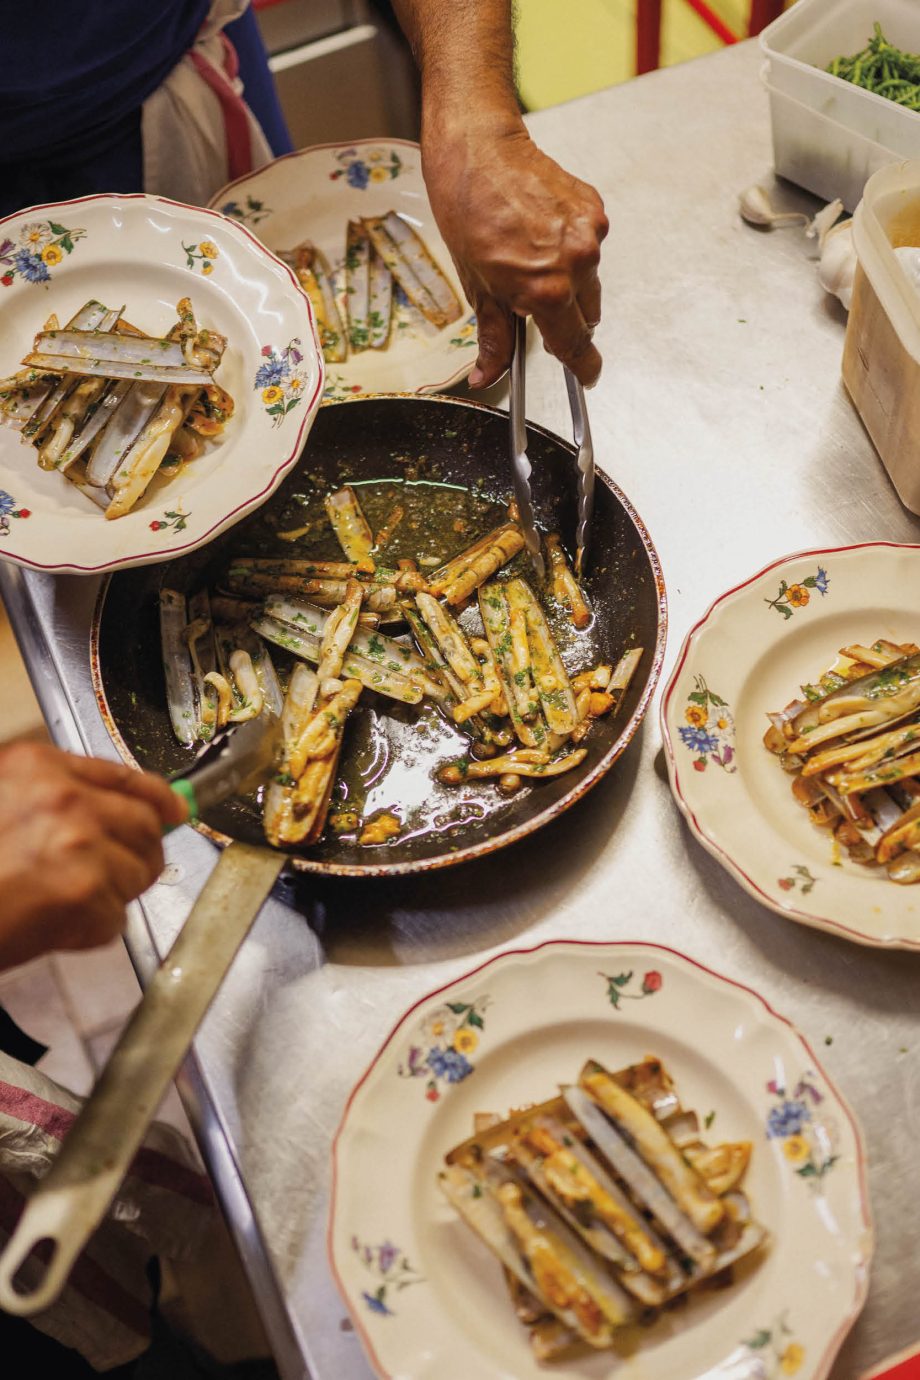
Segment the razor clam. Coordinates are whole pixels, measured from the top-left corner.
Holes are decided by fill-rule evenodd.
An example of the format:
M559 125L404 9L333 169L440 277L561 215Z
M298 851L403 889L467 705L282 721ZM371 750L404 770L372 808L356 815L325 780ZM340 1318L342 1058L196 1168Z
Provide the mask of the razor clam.
M322 634L319 654L318 675L321 683L338 676L342 668L343 660L355 634L363 596L362 588L356 580L350 580L347 585L345 600L327 617Z
M57 407L76 385L77 379L72 373L65 373L64 378L56 378L53 386L22 428L23 439L37 436ZM68 324L68 329L92 330L99 326L106 318L110 310L98 301L90 300L74 316Z
M646 1108L594 1061L588 1061L580 1076L579 1083L593 1098L661 1181L678 1205L702 1235L708 1236L724 1217L724 1207L709 1190L699 1175L685 1161L664 1130Z
M442 328L458 320L463 315L463 308L454 290L415 229L397 213L391 211L386 216L366 219L364 223L376 251L410 300L433 325Z
M235 629L215 625L215 640L221 673L230 688L232 700L226 719L234 723L243 722L256 717L262 713L265 703L262 681L259 676L253 650L259 655L258 649L264 646L252 631L244 625Z
M188 600L188 623L183 635L191 660L197 698L197 727L196 736L207 742L214 736L217 717L217 694L213 685L208 683L207 677L218 670L216 645L211 618L209 597L206 589L202 589Z
M64 361L63 369L76 374L109 377L131 377L153 381L208 384L212 381L212 369L190 366L186 359L181 340L108 330L100 327L86 330L68 328L40 333L35 339L33 352L22 362L27 366L45 368L45 360Z
M569 565L558 534L547 534L544 540L548 559L553 597L569 609L573 625L579 629L587 627L591 620L591 611L585 599L582 591Z
M821 699L810 704L784 726L788 752L806 752L824 742L856 731L893 723L917 710L920 705L920 655L913 655L840 686Z
M506 755L480 760L470 760L449 763L437 770L437 779L447 785L461 784L466 780L498 777L508 774L540 778L558 776L579 766L587 756L587 749L578 748L566 756L550 760L545 750L521 748Z
M375 565L372 557L373 535L352 487L346 486L327 495L324 501L326 511L336 536L348 560L356 564L361 572L374 573Z
M372 246L369 265L369 312L370 344L373 349L382 349L387 346L391 329L393 285L392 275L376 250Z
M429 588L433 594L441 594L469 568L476 557L499 541L508 532L519 529L514 523L506 522L476 539L470 546L457 554L432 572L428 579Z
M349 650L342 667L344 675L358 680L367 688L406 704L418 704L424 696L419 684L405 675L388 672L374 662ZM255 619L252 625L255 631L267 640L310 662L317 663L319 659L320 643L319 637L267 616Z
M332 277L329 265L321 251L308 240L290 251L279 251L279 257L292 268L302 288L307 295L313 308L323 354L327 362L343 362L347 357L346 335L332 285Z
M351 350L357 352L367 349L369 342L370 287L369 264L371 249L369 238L362 222L348 220L346 235L345 276L346 307L349 325L348 339Z
M482 667L472 651L460 626L431 595L419 591L415 599L418 610L442 653L457 679L465 688L464 699L483 693Z
M188 619L185 596L174 590L162 587L159 597L161 644L169 713L173 730L179 742L189 747L196 739L196 721L195 690L188 647L183 638Z
M516 735L526 747L540 747L546 739L546 732L541 717L532 723L526 722L539 714L539 702L526 674L516 674L510 613L503 586L499 582L481 586L479 593L479 604L484 626L509 708Z
M86 474L87 483L105 490L127 453L151 418L166 392L166 385L139 382L129 384L120 405L116 407L100 436L87 463Z
M311 598L325 606L335 606L342 602L346 594L347 584L345 580L313 578L256 570L244 565L233 565L227 570L226 583L231 590L247 593L270 595L280 592ZM365 604L369 611L384 614L394 611L397 601L396 586L385 586L368 587Z
M362 657L388 672L404 676L417 682L426 693L437 699L443 698L443 688L432 676L426 663L411 647L375 631L369 632L359 625L354 630L348 644L349 651ZM268 616L290 624L319 638L323 637L330 618L335 616L307 603L296 602L279 595L273 595L266 601L265 611Z
M198 387L169 386L160 405L119 465L108 485L113 498L105 514L107 519L113 520L127 513L145 492L166 454L175 431L183 424L188 410L197 395Z
M282 749L279 773L266 786L263 802L263 828L269 843L279 847L283 842L284 830L290 815L295 780L288 771L289 757L305 728L313 709L318 689L318 679L314 670L299 662L292 674L281 712L281 727Z
M284 842L294 844L311 844L317 841L324 828L348 715L360 696L362 687L356 679L346 679L332 701L326 701L317 712L321 714L330 733L330 740L323 743L321 757L307 762L297 780L291 795L291 810L283 829ZM291 759L293 771L299 764L300 744Z
M668 1255L667 1250L592 1154L552 1118L540 1118L519 1128L512 1143L513 1158L522 1165L536 1187L591 1249L607 1260L617 1269L623 1287L647 1306L659 1305L688 1285L688 1277Z
M550 730L561 735L570 735L578 723L574 694L560 654L539 604L529 586L521 578L506 582L505 591L511 613L520 610L524 615L529 658L534 684L540 699L544 717Z
M108 387L95 408L87 417L79 431L71 440L55 464L55 468L64 472L83 455L87 449L107 426L123 403L132 389L139 386L127 380L120 380Z
M92 411L108 385L108 380L101 378L88 379L80 377L76 384L46 417L33 438L37 446L41 435L38 458L39 467L49 470L58 467L60 458L78 428ZM107 330L115 326L121 314L121 308L107 311L100 320L100 329Z
M444 595L447 603L453 605L461 604L525 547L523 534L517 527L509 526L499 534L493 543L478 551L456 578L444 588Z
M453 1166L439 1174L440 1186L464 1219L507 1267L548 1309L592 1347L603 1350L613 1343L615 1330L634 1319L635 1306L606 1272L601 1269L555 1211L538 1196L521 1176L494 1159L489 1158L476 1167Z
M688 1218L653 1172L582 1087L567 1087L562 1093L570 1109L589 1136L599 1153L608 1161L618 1177L625 1183L638 1203L652 1214L659 1226L706 1275L715 1267L716 1249Z

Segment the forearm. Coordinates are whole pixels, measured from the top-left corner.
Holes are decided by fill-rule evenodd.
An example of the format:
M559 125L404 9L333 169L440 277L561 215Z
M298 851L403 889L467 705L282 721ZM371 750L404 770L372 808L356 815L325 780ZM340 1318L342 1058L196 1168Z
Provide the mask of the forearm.
M453 137L459 129L488 126L495 134L520 132L523 128L515 87L511 0L394 0L394 9L416 57L422 79L422 145L430 145L448 133Z

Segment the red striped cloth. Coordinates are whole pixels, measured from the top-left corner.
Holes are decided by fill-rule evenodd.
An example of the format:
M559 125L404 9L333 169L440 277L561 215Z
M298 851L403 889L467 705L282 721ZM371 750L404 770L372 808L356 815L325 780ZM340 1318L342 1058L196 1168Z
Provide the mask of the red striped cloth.
M130 1362L149 1345L150 1288L145 1268L152 1255L176 1261L193 1258L213 1225L215 1209L210 1182L196 1167L192 1149L174 1127L154 1122L106 1218L75 1266L58 1302L32 1320L37 1328L77 1351L98 1371ZM36 1183L46 1174L79 1113L81 1100L43 1074L0 1051L0 1244L9 1238ZM38 1250L24 1266L26 1277L40 1275L42 1255Z

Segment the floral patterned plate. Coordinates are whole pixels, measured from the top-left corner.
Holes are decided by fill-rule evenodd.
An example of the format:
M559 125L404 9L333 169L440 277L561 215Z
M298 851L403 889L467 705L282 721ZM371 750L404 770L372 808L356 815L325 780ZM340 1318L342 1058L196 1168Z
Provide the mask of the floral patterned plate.
M283 157L221 189L209 203L253 230L273 252L287 251L308 238L322 250L331 265L343 316L345 239L347 220L379 215L395 209L412 223L464 302L464 298L449 253L436 227L422 177L419 146L408 141L373 139L345 145L319 145ZM364 392L439 392L467 376L476 359L475 319L468 309L459 321L441 331L429 326L403 302L397 306L388 348L350 353L346 362L326 364L326 399L339 399Z
M311 308L293 275L244 227L215 212L140 194L101 195L32 208L0 221L0 298L4 327L0 350L0 378L14 372L49 313L65 322L91 297L125 309L128 320L151 332L167 330L175 321L175 303L190 295L200 321L227 336L229 345L216 377L234 396L236 409L222 439L170 481L156 478L130 514L111 522L63 476L38 469L35 451L11 428L0 426L0 558L47 571L95 572L165 560L200 546L264 503L300 454L322 394L324 374Z
M861 1136L853 1115L830 1083L808 1042L756 993L664 947L640 943L593 944L565 941L501 955L416 1004L402 1018L349 1100L336 1140L329 1245L332 1268L373 1366L380 1376L413 1380L606 1380L768 1380L788 1375L810 1380L824 1378L866 1295L872 1241ZM705 1293L638 1333L630 1360L601 1352L544 1368L535 1362L503 1286L501 1268L455 1215L435 1184L446 1151L471 1133L474 1113L504 1110L546 1098L591 1055L617 1068L650 1053L663 1057L685 1105L699 1111L711 1138L750 1139L755 1147L745 1183L757 1216L771 1232L769 1246L737 1273L731 1289Z
M832 663L842 645L884 637L899 641L920 641L920 611L914 594L920 579L920 547L880 543L806 552L783 558L719 598L687 637L662 699L661 719L672 792L696 837L754 897L786 917L837 933L862 944L920 949L920 886L897 886L879 869L863 867L840 855L829 833L816 829L791 794L791 780L762 744L768 713L780 710Z

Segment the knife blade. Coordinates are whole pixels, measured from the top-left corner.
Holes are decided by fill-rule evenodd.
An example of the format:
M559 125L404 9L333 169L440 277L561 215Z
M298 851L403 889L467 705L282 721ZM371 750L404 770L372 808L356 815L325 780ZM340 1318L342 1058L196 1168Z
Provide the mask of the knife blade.
M277 768L282 748L281 720L277 715L264 711L254 718L220 733L200 751L191 767L170 780L170 787L188 802L190 820L195 820L210 808L238 795L246 794L268 781Z
M526 318L514 316L514 343L510 379L510 420L509 449L513 486L519 514L519 521L538 582L545 582L545 567L539 535L536 528L530 481L532 466L527 455L527 439L525 415L525 374Z

